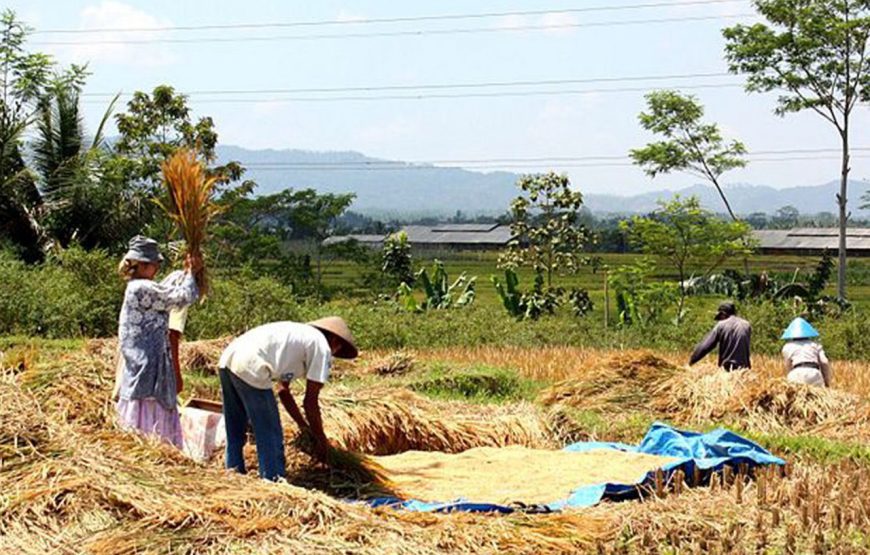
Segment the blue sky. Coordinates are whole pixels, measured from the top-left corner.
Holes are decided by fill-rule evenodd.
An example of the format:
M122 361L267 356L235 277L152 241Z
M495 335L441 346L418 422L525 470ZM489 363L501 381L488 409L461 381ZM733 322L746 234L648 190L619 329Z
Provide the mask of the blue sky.
M89 62L92 74L86 93L132 92L167 82L181 91L337 87L649 76L724 72L722 26L751 21L748 0L716 4L471 20L306 28L191 31L75 35L35 34L32 48L50 52L63 62ZM295 148L313 150L356 150L372 156L409 161L545 157L620 156L651 139L637 125L637 114L643 107L642 91L545 96L322 102L276 102L273 95L235 97L273 99L262 103L213 102L217 97L191 94L193 114L214 116L222 142L253 148ZM152 0L19 0L5 3L36 29L115 28L327 20L346 20L427 15L562 9L637 4L640 0L419 2ZM826 148L839 146L834 128L810 112L781 118L772 114L772 95L748 95L739 87L690 90L706 105L708 118L720 123L726 135L743 140L751 151ZM38 45L47 42L136 38L256 37L310 34L556 25L715 15L714 20L423 36L171 44ZM690 185L698 180L678 175L650 179L634 166L570 167L549 164L521 170L563 169L582 191L625 194ZM833 151L827 160L757 162L727 175L726 181L783 186L819 184L838 178L839 163ZM664 81L601 83L519 89L675 88L714 83L741 83L740 77L725 76ZM860 107L855 118L855 146L870 146L868 110ZM99 97L88 97L87 124L94 127L105 106ZM853 159L853 178L870 177L869 159Z

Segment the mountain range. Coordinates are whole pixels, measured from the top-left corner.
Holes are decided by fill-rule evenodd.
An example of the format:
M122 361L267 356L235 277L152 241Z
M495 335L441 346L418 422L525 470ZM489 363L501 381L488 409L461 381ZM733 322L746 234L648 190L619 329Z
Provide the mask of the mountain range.
M255 150L222 144L217 151L219 161L238 160L247 168L246 177L258 182L257 194L271 194L287 188L313 188L323 193L356 193L352 210L376 217L400 217L453 216L458 210L467 216L504 214L517 193L515 183L519 174L503 171L485 172L372 158L354 151L326 152L263 149ZM745 214L756 212L775 213L781 206L792 205L802 213L836 212L837 180L822 185L779 188L753 184L729 184L724 188L736 213ZM672 198L676 193L683 196L696 195L707 208L719 212L724 211L721 200L713 186L698 184L678 190L662 190L627 196L596 194L584 194L584 203L593 212L601 214L643 213L653 210L659 200ZM850 181L850 190L854 199L870 188L870 181ZM859 211L854 201L851 211L855 217L870 217L870 211Z

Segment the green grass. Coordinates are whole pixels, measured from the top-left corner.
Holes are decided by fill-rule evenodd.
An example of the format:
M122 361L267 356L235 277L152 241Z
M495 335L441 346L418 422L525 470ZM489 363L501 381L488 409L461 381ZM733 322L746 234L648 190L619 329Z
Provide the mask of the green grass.
M406 383L409 388L431 398L447 400L460 400L495 403L510 401L533 400L544 386L543 383L519 377L515 371L483 365L464 368L452 368L445 364L436 363L418 377L413 377Z
M415 268L430 267L433 260L437 258L443 261L450 277L454 279L464 272L471 276L477 276L476 302L486 305L496 305L500 302L492 285L489 280L491 275L501 276L502 272L497 267L498 251L458 251L440 253L428 252L414 253ZM778 255L755 255L750 258L749 264L751 272L786 273L798 272L798 281L805 280L814 269L820 257L812 256ZM849 262L849 299L858 306L870 306L870 277L870 259L856 258ZM581 287L587 289L602 316L604 277L602 272L595 273L588 267L574 275L556 277L554 284L563 287ZM330 261L324 268L323 278L326 285L336 287L351 287L360 276L360 266L344 261ZM641 257L636 254L622 254L604 253L598 255L604 264L613 268L633 263ZM677 274L664 265L653 277L663 280L677 280ZM521 285L531 283L533 275L530 269L522 269L518 271ZM726 262L722 269L728 268L743 271L742 259ZM826 292L835 295L833 279ZM357 294L365 294L363 290L357 289Z
M768 449L785 457L795 456L826 464L838 463L845 460L849 460L865 464L870 464L870 446L861 443L847 442L828 439L810 435L763 434L747 430L740 430L741 434L764 446Z

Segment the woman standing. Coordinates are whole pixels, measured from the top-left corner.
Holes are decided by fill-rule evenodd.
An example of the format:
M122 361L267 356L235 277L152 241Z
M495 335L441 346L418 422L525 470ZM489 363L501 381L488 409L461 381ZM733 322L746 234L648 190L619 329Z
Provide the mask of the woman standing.
M185 271L173 272L159 283L153 281L163 259L155 240L136 235L129 243L129 249L118 268L122 276L128 282L119 320L119 342L120 354L119 379L116 385L117 411L119 423L122 428L158 437L178 447L182 448L182 436L176 396L180 392L181 382L171 358L168 334L169 310L191 305L199 295L193 275L201 266L201 260L189 256L185 262Z
M787 341L782 350L787 377L789 382L830 387L832 380L830 363L820 343L812 339L819 336L818 331L805 319L798 317L793 320L783 334L782 339Z

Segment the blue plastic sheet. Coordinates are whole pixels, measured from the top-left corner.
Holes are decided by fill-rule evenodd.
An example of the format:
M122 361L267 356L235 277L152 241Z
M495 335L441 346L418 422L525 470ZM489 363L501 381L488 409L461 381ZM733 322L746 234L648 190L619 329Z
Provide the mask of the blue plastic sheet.
M661 468L666 481L679 469L687 476L693 476L697 470L704 477L722 470L726 465L735 467L744 463L749 469L761 465L784 465L785 461L775 456L759 445L739 435L721 428L705 434L677 429L666 424L657 422L653 424L639 445L599 442L579 442L566 447L565 451L578 452L606 449L617 451L642 453L677 458ZM614 500L626 499L638 496L638 487L653 484L655 477L655 471L637 477L632 483L605 483L581 487L574 491L565 499L559 499L545 505L543 509L555 511L570 507L590 507L605 499ZM468 501L462 498L443 502L429 502L391 498L380 498L368 501L374 507L389 507L411 511L434 512L466 511L471 512L492 512L507 513L515 511L517 507Z

